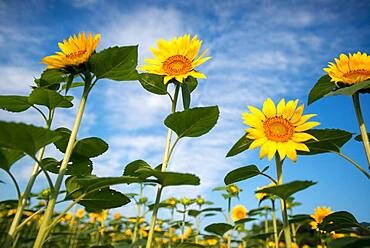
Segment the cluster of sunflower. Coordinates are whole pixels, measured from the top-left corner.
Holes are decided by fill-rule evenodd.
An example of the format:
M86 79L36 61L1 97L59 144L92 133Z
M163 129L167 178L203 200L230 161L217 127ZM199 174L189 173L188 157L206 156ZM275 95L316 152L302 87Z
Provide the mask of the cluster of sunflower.
M41 60L47 67L41 78L35 80L36 85L29 97L19 98L6 95L0 108L14 112L22 112L33 106L47 122L44 129L20 124L0 122L0 127L6 135L0 135L0 156L3 169L9 174L16 186L18 197L16 205L0 213L0 222L7 236L0 238L4 247L17 247L27 240L32 242L34 248L68 245L68 247L171 247L236 247L240 248L253 247L323 247L343 241L349 247L366 247L369 243L369 227L361 224L348 212L331 212L330 208L318 207L312 215L293 215L293 207L298 205L292 195L315 184L310 181L283 182L283 163L287 160L298 162L298 155L311 155L330 152L339 155L351 163L370 179L369 173L352 159L341 153L340 148L352 137L351 133L336 129L313 129L321 124L311 120L317 114L304 114L305 107L298 99L274 101L268 97L263 103L261 109L248 105L248 112L242 114L243 123L248 126L241 138L230 150L226 157L234 156L244 151L260 148L259 158L275 159L277 178L267 174L269 166L261 170L255 165L244 166L228 173L224 178L225 186L218 187L227 203L225 222L209 224L202 229L202 222L206 218L225 211L221 208L209 208L212 203L199 196L194 199L173 197L160 201L164 187L184 185L199 185L199 178L193 174L168 172L167 167L176 144L184 137L198 137L207 133L216 125L219 113L218 106L190 108L191 94L199 84L197 80L207 77L196 68L210 59L207 48L200 54L202 42L197 36L186 35L167 41L163 39L159 40L156 48L150 48L155 58L145 58L145 64L138 69L143 73L137 73L137 46L115 47L96 52L101 36L79 33L58 44L60 51ZM145 90L155 94L169 96L171 104L171 112L164 122L168 129L163 160L159 167L153 168L143 160L136 160L126 166L123 176L103 178L92 175L92 158L105 152L109 146L102 140L95 137L78 140L77 136L90 91L101 78L119 81L139 80ZM326 74L318 81L309 94L309 104L325 96L338 95L352 95L360 132L357 139L363 144L368 163L370 163L370 150L368 136L362 114L359 99L360 93L368 93L370 88L370 55L359 52L348 56L343 54L325 69ZM71 107L73 98L66 93L74 87L83 87L83 92L72 131L64 127L50 130L56 107L66 108ZM232 208L233 200L238 199L241 190L236 183L257 176L264 176L272 183L256 190L259 207L248 211L244 205L238 204ZM10 166L27 154L36 162L24 193L20 189L10 170ZM32 211L27 210L32 195L31 190L36 179L43 172L50 187L39 195L45 200ZM117 212L110 219L108 209L124 206L135 199L138 212L136 217L126 217ZM128 196L110 188L114 184L139 183L141 193ZM61 161L51 158L44 158L45 147L52 143L65 155ZM59 213L55 212L58 197L66 192L64 201L74 200L69 206ZM156 193L154 203L143 196L143 186L156 186ZM158 219L158 212L164 209L170 209L170 219ZM24 236L21 229L32 225L32 236ZM181 94L183 102L183 111L178 110L177 101ZM30 139L14 142L21 134L30 135ZM87 208L69 212L77 203ZM58 233L68 232L68 239L58 237ZM46 106L49 110L46 115L37 105ZM48 173L58 174L54 183ZM281 211L281 222L277 216L277 210ZM146 216L150 211L152 216L148 222ZM67 191L61 190L63 181ZM73 82L78 77L84 82ZM173 143L173 132L178 136ZM247 228L247 222L254 222ZM309 234L310 239L301 234ZM341 140L335 139L340 134Z

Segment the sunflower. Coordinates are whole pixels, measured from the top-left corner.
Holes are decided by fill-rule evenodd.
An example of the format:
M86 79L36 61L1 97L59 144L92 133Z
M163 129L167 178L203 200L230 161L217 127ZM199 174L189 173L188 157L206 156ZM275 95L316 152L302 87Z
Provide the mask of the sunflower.
M64 40L63 42L59 42L58 45L62 52L57 52L53 55L49 56L43 58L41 63L47 64L47 69L54 69L65 68L69 66L77 66L87 61L96 49L98 45L100 38L100 34L96 34L93 38L91 33L86 34L84 33L79 33L78 36L74 35L75 36L70 36L68 40Z
M167 84L171 79L175 79L181 83L189 76L196 78L207 78L204 74L195 70L196 67L210 59L212 57L204 57L208 50L207 48L201 55L197 57L202 43L195 35L191 40L190 33L182 37L174 38L168 42L162 39L157 42L158 49L151 48L151 51L156 58L148 58L144 60L147 64L143 65L140 70L159 75L164 75L164 84Z
M254 149L261 146L260 155L261 160L267 155L270 161L277 151L281 159L284 159L286 156L295 162L297 158L297 150L302 151L309 151L309 149L303 142L312 139L317 140L314 136L303 132L321 124L318 122L305 122L309 119L316 115L314 114L302 115L304 108L303 104L297 108L298 100L292 101L294 100L288 101L285 105L285 100L282 98L276 107L274 103L269 97L263 104L262 111L252 106L248 106L251 113L243 113L243 122L251 127L246 130L248 139L255 140L250 144L249 149Z
M329 67L322 69L331 77L331 81L337 83L339 82L347 84L354 84L359 83L368 79L370 79L370 56L365 53L358 52L354 54L349 54L349 56L342 54L340 55L339 59L335 58L335 63L329 61Z
M232 210L232 218L234 222L235 222L242 219L246 218L247 214L247 212L246 208L242 205L236 205Z
M318 207L314 209L314 214L310 215L314 220L315 221L310 222L311 228L317 230L318 230L318 224L322 223L323 219L327 216L332 213L330 207Z

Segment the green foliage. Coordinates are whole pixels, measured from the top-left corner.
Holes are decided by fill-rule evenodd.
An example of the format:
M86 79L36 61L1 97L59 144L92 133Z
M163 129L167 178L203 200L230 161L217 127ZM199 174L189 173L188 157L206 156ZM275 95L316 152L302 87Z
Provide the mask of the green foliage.
M226 185L234 183L248 179L256 176L260 174L262 174L261 173L257 167L256 165L250 165L242 167L241 167L234 170L230 172L225 176L224 181L224 182Z
M310 215L303 214L299 214L297 215L291 216L290 220L289 218L289 223L308 223L314 220L313 219Z
M222 212L222 208L207 208L200 210L196 210L194 209L188 210L188 215L194 217L195 217L202 213L207 212Z
M182 97L183 101L183 106L185 110L188 109L189 109L191 100L191 94L188 84L184 83L185 84L181 84Z
M89 158L82 156L81 156L76 155L71 157L69 162L67 166L65 174L68 175L90 175L93 169L92 162ZM56 174L58 174L62 161L57 161L56 159L52 158L44 158L41 163L42 165L46 170Z
M294 181L287 183L283 184L269 187L255 191L257 193L265 193L274 195L279 197L285 200L295 193L303 190L315 184L316 184L316 182L308 181Z
M136 172L139 168L145 168L152 169L150 165L143 160L136 160L126 165L123 175L130 176L135 176L140 177L141 174Z
M108 209L113 208L120 207L129 203L131 201L128 197L121 193L117 191L107 188L103 188L88 194L80 201L79 200L79 204L89 209Z
M329 92L326 96L330 96L343 95L351 96L360 91L366 89L370 88L370 80L369 80L349 86L348 86L337 89L334 91Z
M143 74L139 74L139 81L141 84L143 88L152 93L160 95L165 95L167 94L167 90L168 84L164 84L163 81L163 76L159 75L146 73L141 73Z
M231 157L236 155L248 149L250 145L253 141L253 140L247 138L245 133L233 146L229 151L226 156L227 157Z
M73 98L72 96L63 96L55 91L53 90L45 89L41 88L37 88L33 90L28 99L28 101L32 104L40 105L45 106L49 108L49 110L54 109L57 107L64 108L69 108L73 106L72 102Z
M312 140L313 139L304 142L310 150L310 152L303 152L299 151L298 154L305 155L311 155L330 152L340 152L341 147L351 139L352 134L346 131L338 129L313 129L305 131L318 139L318 141Z
M49 88L53 86L58 85L61 83L66 81L67 77L67 75L62 71L58 69L46 69L41 75L40 79L35 79L35 82L38 87Z
M326 74L320 78L311 90L308 97L308 105L309 105L325 96L335 88L335 86L334 82L330 82L331 78L330 76Z
M234 228L233 227L233 226L229 224L225 223L213 223L215 224L211 224L205 227L204 230L211 233L221 236L222 236L228 231Z
M89 61L91 72L99 79L106 78L118 81L123 81L134 80L138 79L138 74L136 70L137 62L137 46L129 46L119 47L115 47L107 48L93 55L92 56Z
M22 112L28 109L32 106L29 102L28 99L28 97L24 96L6 95L8 96L3 95L5 96L0 96L0 109L1 109L12 112Z
M243 225L244 223L256 220L256 218L245 218L235 221L235 225Z
M200 107L188 109L180 112L176 112L168 116L164 122L166 126L174 131L178 136L178 138L187 137L198 137L207 133L215 126L219 116L219 111L217 106L213 106L209 107Z
M339 211L331 214L325 217L323 221L318 226L320 230L323 230L328 232L341 230L345 228L358 227L366 228L360 225L356 219L351 213L344 211ZM368 233L370 233L370 231L368 228Z
M205 246L198 244L194 243L184 242L185 243L181 243L175 247L180 248L194 248L198 247L200 248L205 247Z
M0 168L4 169L6 171L10 171L11 166L16 162L23 157L24 157L24 153L21 151L13 150L5 148L0 147Z
M3 147L16 150L21 151L36 159L35 156L36 153L40 148L45 146L52 142L57 141L60 137L57 132L51 131L47 129L39 127L36 127L32 125L28 125L21 123L4 122L0 121L0 147Z
M184 83L187 84L188 88L191 94L194 90L195 90L198 84L198 83L197 79L190 76L189 76L185 79Z
M76 143L73 151L73 155L78 155L89 158L96 157L102 154L108 150L108 144L104 141L101 139L97 137L88 137L90 138L85 138L77 141L77 143Z
M363 142L361 134L360 134L356 136L355 137L354 139L359 142ZM370 141L370 133L367 133L367 135Z
M264 241L268 238L269 238L275 233L273 232L269 232L267 233L263 233L255 235L249 236L248 239L255 239L259 240Z

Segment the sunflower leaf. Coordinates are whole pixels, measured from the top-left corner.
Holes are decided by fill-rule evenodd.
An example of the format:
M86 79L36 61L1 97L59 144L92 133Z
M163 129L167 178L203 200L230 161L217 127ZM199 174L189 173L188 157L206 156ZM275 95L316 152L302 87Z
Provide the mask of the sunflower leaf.
M213 223L215 224L211 224L205 227L204 230L211 233L221 236L223 236L225 233L233 228L233 226L229 224L225 223Z
M181 87L182 93L183 105L184 109L189 109L190 104L191 100L191 93L189 88L187 84L182 84Z
M339 211L330 214L323 219L322 223L319 224L319 229L322 230L329 232L333 231L337 231L342 229L344 228L359 227L360 225L356 219L351 213L344 211Z
M5 148L0 147L0 168L4 169L6 171L10 171L11 166L25 155L22 151L13 150Z
M359 142L363 142L363 140L361 134L360 134L356 136L355 137L354 139ZM370 141L370 133L367 133L367 135L369 138Z
M0 96L0 109L1 109L12 112L22 112L28 109L33 105L29 103L28 99L29 98L25 96L5 95L4 96Z
M190 92L191 93L195 90L198 84L198 82L196 78L189 76L186 78L184 83L187 84Z
M330 152L340 152L341 147L349 141L353 134L343 130L337 129L311 129L304 132L311 134L319 140L317 141L311 139L303 143L309 148L310 152L298 151L298 154L303 155L311 155Z
M205 247L205 246L199 244L187 242L183 242L185 243L181 243L175 247L180 248L198 248L196 247L200 248Z
M69 96L63 96L56 92L57 91L46 89L41 88L37 88L33 90L28 99L30 103L38 105L46 106L49 110L54 109L57 107L64 108L69 108L73 106L71 99L73 99L73 97Z
M308 105L309 105L323 97L333 90L335 87L335 85L332 81L331 83L331 78L330 76L326 74L320 78L311 90L308 97Z
M287 199L292 195L297 192L301 191L311 186L316 184L316 182L308 181L294 181L287 183L283 184L274 186L270 186L266 188L255 191L255 193L262 193L271 194L279 197L286 200Z
M176 112L170 115L166 118L164 122L166 126L174 131L178 136L178 138L187 137L198 137L207 133L216 125L219 115L219 110L217 106L211 106L209 107L200 107L188 109L180 112Z
M138 46L127 46L117 47L118 46L105 49L91 56L89 62L91 70L98 79L105 78L119 81L138 80L138 74L136 70L137 62L137 50Z
M335 248L354 248L352 247L361 248L368 248L370 243L370 237L368 236L365 236L361 237L348 237L338 238L333 240L329 242L328 247Z
M164 84L163 81L163 76L159 75L146 73L141 73L143 74L139 74L139 81L143 88L152 93L160 95L165 95L167 94L167 90L168 84Z
M254 140L248 139L244 133L243 135L233 146L229 151L226 156L227 157L231 157L236 155L248 149L249 147L253 141Z
M231 171L225 176L224 181L225 185L227 185L241 181L254 177L262 173L259 170L256 165L249 165L247 166L241 167Z
M351 96L357 92L362 91L360 90L365 90L370 88L370 80L368 80L363 82L355 84L354 84L350 86L340 88L334 91L332 91L326 94L325 96L329 96L344 95Z

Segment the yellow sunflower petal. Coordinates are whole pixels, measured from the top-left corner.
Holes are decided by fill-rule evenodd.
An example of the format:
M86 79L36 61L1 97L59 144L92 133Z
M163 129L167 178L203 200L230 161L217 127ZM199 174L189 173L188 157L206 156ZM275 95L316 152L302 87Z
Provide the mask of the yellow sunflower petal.
M260 152L260 159L263 159L267 154L268 156L268 153L270 146L271 141L269 141L265 142L261 147Z
M274 156L277 150L277 143L273 141L271 141L268 149L268 160L270 161Z
M286 151L287 157L293 161L294 162L296 162L297 158L297 153L295 149L295 143L291 141L289 141L284 144Z
M284 112L285 106L285 100L283 97L279 102L277 106L277 116L282 116Z
M248 113L243 113L242 118L243 116L244 123L252 127L258 128L262 128L263 123L262 122L259 118L252 114Z
M308 147L303 143L301 143L295 142L295 148L296 150L309 152L310 151Z
M262 121L266 119L265 115L257 108L253 106L248 106L249 111L255 116L261 119Z
M291 119L290 118L294 112L298 103L298 100L292 101L294 100L289 100L291 101L288 101L286 105L284 110L283 117L287 119Z
M251 143L248 149L254 149L260 146L261 146L268 141L266 137L261 137L263 138L256 139Z
M304 142L311 139L316 140L318 140L315 137L310 134L306 133L295 133L292 138L293 141L298 142Z
M266 117L271 117L276 116L276 108L274 103L270 98L266 98L268 99L264 102L263 106L262 111Z
M247 138L254 139L258 139L264 137L265 137L265 133L260 129L250 128L245 131L248 133Z
M304 108L304 104L303 104L299 106L294 113L291 119L291 122L294 123L298 121L302 116L302 115Z
M300 119L295 122L291 122L296 126L298 126L302 124L311 118L317 116L316 114L306 114L308 115L303 115Z
M284 159L286 156L286 149L283 143L282 142L278 142L277 145L277 150L281 159Z
M302 132L310 129L319 125L321 124L318 122L307 122L303 124L296 127L295 126L295 131L298 132Z

